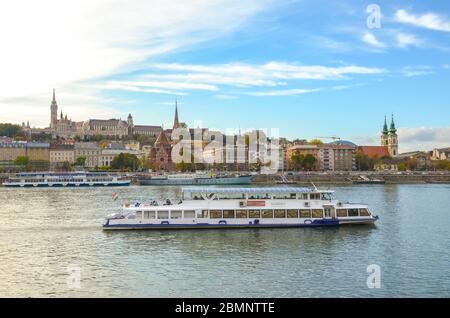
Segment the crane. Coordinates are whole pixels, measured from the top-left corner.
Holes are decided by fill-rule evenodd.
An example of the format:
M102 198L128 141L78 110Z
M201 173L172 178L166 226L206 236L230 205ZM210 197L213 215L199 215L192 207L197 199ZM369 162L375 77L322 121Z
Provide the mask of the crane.
M332 139L334 141L341 140L341 138L337 136L333 135L335 136L317 136L314 138L319 138Z

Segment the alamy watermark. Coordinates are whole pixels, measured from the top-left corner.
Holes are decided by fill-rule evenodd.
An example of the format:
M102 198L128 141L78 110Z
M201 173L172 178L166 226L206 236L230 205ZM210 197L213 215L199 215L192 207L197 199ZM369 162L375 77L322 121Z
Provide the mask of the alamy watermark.
M371 289L381 289L381 267L376 264L372 264L367 267L367 271L368 275L366 283L368 288Z
M380 29L381 27L381 21L382 15L380 6L377 4L369 4L366 9L366 13L368 13L369 14L366 21L366 24L369 29Z
M68 275L66 279L67 288L72 289L81 289L81 267L76 265L69 265L66 270Z

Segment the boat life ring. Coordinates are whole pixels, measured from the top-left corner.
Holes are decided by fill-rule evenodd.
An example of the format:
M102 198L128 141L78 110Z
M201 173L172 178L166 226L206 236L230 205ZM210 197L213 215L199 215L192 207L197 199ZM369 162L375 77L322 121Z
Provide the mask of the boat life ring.
M312 223L312 221L308 219L304 221L304 224L307 225L311 225Z
M224 220L220 220L222 221L219 221L219 225L226 225L227 223L228 222Z

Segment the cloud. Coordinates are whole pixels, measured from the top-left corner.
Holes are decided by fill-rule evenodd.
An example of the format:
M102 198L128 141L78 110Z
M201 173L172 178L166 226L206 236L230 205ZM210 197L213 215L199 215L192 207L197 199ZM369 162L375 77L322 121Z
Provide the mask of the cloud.
M428 13L420 15L416 15L408 13L405 9L401 9L396 11L395 17L395 21L400 22L398 23L408 24L428 29L446 32L450 32L450 21L446 21L440 16L436 14L432 13Z
M403 33L398 33L396 36L397 41L397 45L402 48L406 48L409 46L417 46L421 43L420 42L415 35Z
M435 70L434 72L431 67L427 66L416 66L414 67L404 67L400 70L400 74L403 76L408 77L412 77L430 75L435 74Z
M220 94L216 95L214 95L214 98L225 100L233 100L238 98L238 97L230 95Z
M0 60L0 81L2 85L0 92L0 98L27 97L38 102L40 94L47 94L53 87L71 90L73 86L116 74L139 69L145 61L151 58L191 47L200 43L223 36L240 28L256 15L272 5L272 0L259 1L253 0L192 0L188 6L184 0L135 0L97 1L81 0L76 2L51 0L32 1L19 0L2 2L0 13L0 37L2 41ZM148 91L166 90L155 87L142 88ZM98 94L98 89L91 92Z
M362 36L361 40L366 43L374 47L379 48L381 49L386 47L386 44L383 43L378 40L373 34L369 32L365 32Z
M299 95L316 92L320 91L322 89L317 88L315 89L295 89L281 90L277 90L262 92L254 92L248 93L248 95L261 97L264 96L282 96L295 95Z
M420 127L418 128L401 128L398 130L399 140L399 145L402 151L402 152L418 150L429 151L435 148L441 148L450 146L450 127L437 128L425 127Z

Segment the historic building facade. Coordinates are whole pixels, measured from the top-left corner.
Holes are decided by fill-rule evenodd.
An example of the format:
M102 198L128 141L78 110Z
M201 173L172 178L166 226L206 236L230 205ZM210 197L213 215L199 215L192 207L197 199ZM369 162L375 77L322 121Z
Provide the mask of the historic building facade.
M383 129L381 136L381 146L386 147L387 147L389 153L391 157L395 157L399 155L398 148L399 148L398 143L398 138L397 131L394 120L394 116L392 114L391 124L389 130L388 128L386 116L385 119Z
M49 130L51 134L54 138L59 137L68 138L72 138L76 135L77 131L77 123L68 118L66 113L64 117L62 110L58 120L58 106L56 100L55 93L55 89L53 89L53 97L52 102L50 107L51 113L50 123Z

